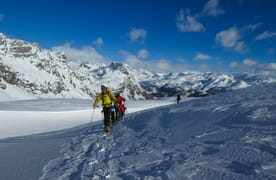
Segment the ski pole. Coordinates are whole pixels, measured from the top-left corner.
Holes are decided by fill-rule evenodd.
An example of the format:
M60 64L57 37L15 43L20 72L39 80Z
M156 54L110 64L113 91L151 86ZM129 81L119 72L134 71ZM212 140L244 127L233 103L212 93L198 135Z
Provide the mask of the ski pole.
M104 119L104 113L105 112L101 111L102 119Z
M92 124L94 117L95 107L92 112L91 119L91 124Z

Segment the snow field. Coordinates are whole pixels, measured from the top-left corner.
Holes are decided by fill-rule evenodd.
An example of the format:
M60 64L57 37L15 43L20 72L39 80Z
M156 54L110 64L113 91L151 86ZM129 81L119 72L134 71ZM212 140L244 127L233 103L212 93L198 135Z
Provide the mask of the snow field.
M134 113L113 127L111 136L103 136L100 125L95 125L85 131L79 136L74 138L71 143L64 146L59 157L49 162L44 168L43 175L40 180L57 178L65 179L179 179L209 180L224 179L255 179L259 180L266 179L272 180L276 178L276 121L276 95L275 91L276 83L260 86L194 100L167 107L162 107Z
M103 115L101 112L101 108L92 109L93 100L69 99L42 99L38 100L13 101L9 102L0 102L0 139L11 137L28 135L32 134L43 133L53 131L61 130L70 128L84 124L89 123L100 121L103 119ZM127 110L126 114L135 112L154 107L168 104L172 103L171 100L156 101L126 101Z

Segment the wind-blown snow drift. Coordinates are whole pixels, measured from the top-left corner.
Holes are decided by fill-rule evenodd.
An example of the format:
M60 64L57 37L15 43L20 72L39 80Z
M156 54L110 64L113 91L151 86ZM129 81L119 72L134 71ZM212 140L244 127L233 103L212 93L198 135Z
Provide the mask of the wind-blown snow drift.
M234 91L181 103L177 105L159 108L129 115L124 121L120 122L114 127L110 136L102 136L101 125L96 125L72 140L70 144L65 145L61 151L60 157L49 162L44 168L44 174L40 179L126 179L208 179L212 180L219 179L275 179L276 175L276 83L256 86L245 89Z

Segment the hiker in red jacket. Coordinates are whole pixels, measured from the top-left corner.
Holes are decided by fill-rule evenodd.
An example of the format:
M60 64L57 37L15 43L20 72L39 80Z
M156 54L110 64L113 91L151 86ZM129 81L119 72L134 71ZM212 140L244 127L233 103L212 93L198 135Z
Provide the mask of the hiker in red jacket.
M118 105L118 106L117 110L118 109L116 113L116 117L118 120L123 118L126 108L127 109L123 103L124 102L127 100L123 97L119 95L121 94L119 92L116 96L117 101Z

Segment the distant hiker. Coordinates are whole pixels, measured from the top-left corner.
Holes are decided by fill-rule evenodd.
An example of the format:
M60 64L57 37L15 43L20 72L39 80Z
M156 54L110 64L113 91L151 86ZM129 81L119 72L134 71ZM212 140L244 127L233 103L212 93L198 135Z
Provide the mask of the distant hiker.
M101 102L102 100L102 104L104 116L104 124L103 131L105 132L109 132L110 128L110 119L111 115L112 101L113 101L115 105L117 102L115 97L111 92L109 87L105 87L103 84L101 87L101 92L96 98L93 105L94 109L95 109L100 100Z
M180 102L181 98L181 97L178 93L177 98L177 104Z
M123 100L125 103L126 99L124 97L120 96L120 94L119 92L116 96L118 105L118 110L116 116L118 119L122 119L124 115L126 109L127 109L123 103Z

